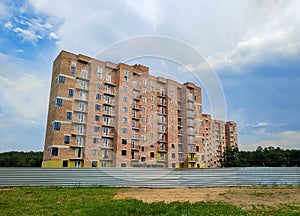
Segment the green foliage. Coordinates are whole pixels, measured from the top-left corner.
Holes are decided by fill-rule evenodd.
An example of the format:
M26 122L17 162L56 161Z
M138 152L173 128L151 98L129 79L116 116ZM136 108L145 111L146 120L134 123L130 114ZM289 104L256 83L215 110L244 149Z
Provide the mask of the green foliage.
M8 152L0 153L0 167L41 167L42 162L43 158L43 152L32 152L34 151L26 152L22 152L10 151L12 152Z
M19 187L15 188L5 188L0 190L0 215L58 215L108 215L128 216L131 215L170 215L174 216L193 215L255 215L296 215L299 208L294 205L288 207L284 206L280 207L270 207L266 209L258 208L246 210L236 206L219 202L199 202L195 203L181 202L173 202L168 204L163 202L149 203L145 203L141 201L133 199L129 199L117 200L113 199L119 189L117 188L91 187L82 188L42 187Z
M300 166L300 150L286 150L278 148L271 147L265 148L258 146L256 151L241 151L237 148L231 148L227 147L224 152L222 161L222 165L225 167L259 167L263 166L270 167L281 167Z

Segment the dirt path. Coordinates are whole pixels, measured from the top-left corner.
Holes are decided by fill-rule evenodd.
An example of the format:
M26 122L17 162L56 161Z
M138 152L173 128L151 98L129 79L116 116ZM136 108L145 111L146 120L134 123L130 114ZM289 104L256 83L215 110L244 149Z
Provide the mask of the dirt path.
M273 207L282 204L291 204L300 207L300 187L221 187L219 188L187 188L165 189L156 189L134 188L125 188L120 190L114 198L117 199L133 198L141 200L145 202L157 202L162 201L166 202L181 201L195 202L200 201L221 201L225 202L246 208L271 206Z

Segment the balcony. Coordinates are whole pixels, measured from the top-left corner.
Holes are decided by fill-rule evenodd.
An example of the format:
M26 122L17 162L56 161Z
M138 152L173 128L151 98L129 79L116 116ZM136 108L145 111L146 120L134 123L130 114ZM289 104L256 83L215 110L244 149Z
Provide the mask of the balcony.
M140 149L140 145L135 144L131 144L131 150L135 151L139 151Z
M107 122L103 122L102 125L102 126L114 128L113 122L111 121Z
M69 145L71 148L84 148L84 146L82 144L72 143Z
M132 104L132 109L137 110L141 110L141 106L136 104Z
M139 115L135 114L137 115L132 115L132 119L136 120L140 120L141 116L142 115Z
M113 159L111 157L107 156L100 156L99 159L101 161L112 161Z
M165 156L161 156L163 157L157 157L157 162L166 163L167 161L167 157Z
M141 99L141 95L135 95L137 96L133 96L133 100L140 101Z
M137 135L134 136L130 139L135 140L139 141L140 139L141 138Z
M194 163L198 162L198 158L196 156L190 155L188 157L188 162L190 163Z
M110 106L114 106L113 101L108 101L104 100L103 104L106 105Z
M107 138L112 139L114 138L114 133L112 132L108 133L103 133L102 136L103 138Z
M112 117L113 115L114 117L114 113L110 112L104 112L103 115Z
M116 87L116 84L111 82L111 81L106 80L105 79L104 84L107 85L111 86Z
M140 91L140 87L137 85L133 85L132 88L133 86L133 90L138 91Z
M113 145L112 144L112 143L108 144L103 144L101 147L101 149L114 149Z
M158 102L158 106L164 106L162 107L167 106L166 103L167 102Z
M133 124L132 127L133 130L140 130L140 126L137 124Z
M193 119L195 118L195 114L193 113L189 113L188 112L187 117Z
M162 148L161 146L158 150L158 152L161 152L166 153L167 151L166 147L164 145Z
M140 155L132 155L131 158L132 161L136 161L140 160L141 156L140 158Z
M104 90L104 95L115 96L115 93L109 90Z
M157 95L157 97L164 98L166 98L166 94L161 92L158 92Z
M162 120L157 123L159 124L167 124L167 122L166 121L162 121Z
M87 97L83 98L78 96L75 96L74 99L75 101L84 102L88 102L88 101Z
M84 110L77 108L78 109L73 109L73 112L76 112L79 113L77 112L81 113L85 113L86 115L87 111L88 110Z
M167 140L163 139L161 139L156 142L160 143L167 143Z

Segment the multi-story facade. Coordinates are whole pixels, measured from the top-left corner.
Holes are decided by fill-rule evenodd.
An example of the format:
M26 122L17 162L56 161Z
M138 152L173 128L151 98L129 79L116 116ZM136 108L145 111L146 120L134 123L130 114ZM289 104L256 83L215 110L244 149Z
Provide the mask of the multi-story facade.
M43 167L157 167L180 168L194 168L219 167L221 157L226 145L231 146L237 146L237 130L235 122L226 122L219 120L213 120L210 115L202 114L202 99L201 88L190 82L181 84L172 80L150 75L148 67L141 65L130 66L124 63L116 64L109 62L105 62L82 55L78 55L62 51L53 63L53 68L43 163Z

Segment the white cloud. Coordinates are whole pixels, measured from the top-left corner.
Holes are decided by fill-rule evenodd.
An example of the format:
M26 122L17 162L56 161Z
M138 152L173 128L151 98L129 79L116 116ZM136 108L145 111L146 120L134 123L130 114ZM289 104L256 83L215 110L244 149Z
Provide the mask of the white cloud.
M10 21L4 24L5 29L6 28L11 29L13 26L11 22Z
M49 35L50 39L54 39L54 40L58 39L58 37L55 32L51 32Z
M15 32L26 41L35 41L42 38L41 37L41 36L37 34L35 34L37 33L31 30L28 30L17 27L17 29L16 27L13 31Z

